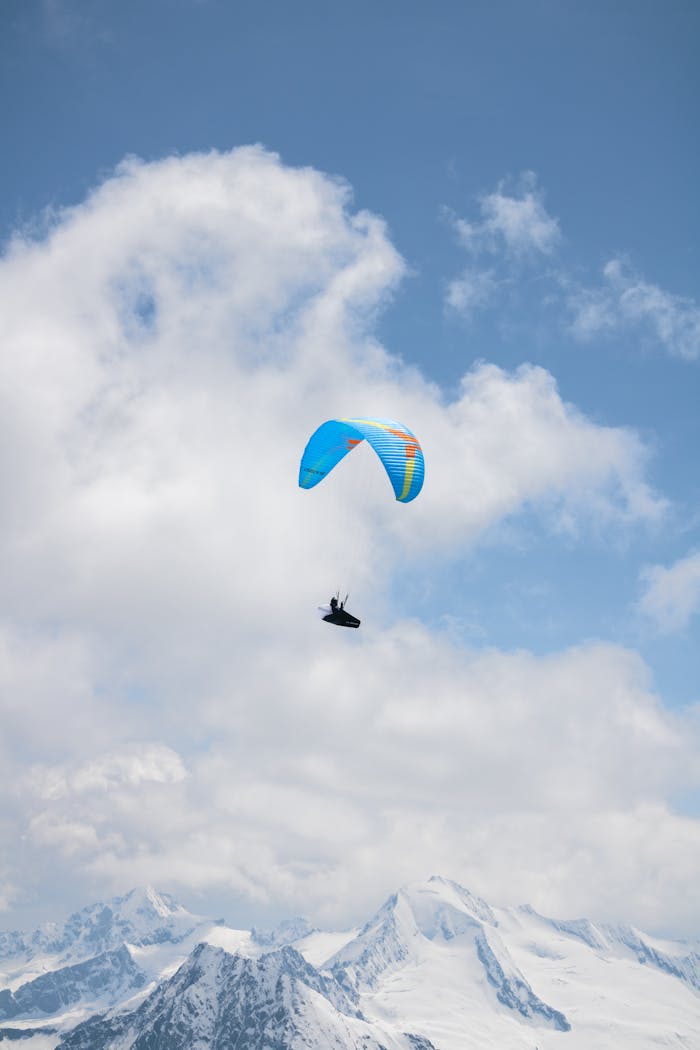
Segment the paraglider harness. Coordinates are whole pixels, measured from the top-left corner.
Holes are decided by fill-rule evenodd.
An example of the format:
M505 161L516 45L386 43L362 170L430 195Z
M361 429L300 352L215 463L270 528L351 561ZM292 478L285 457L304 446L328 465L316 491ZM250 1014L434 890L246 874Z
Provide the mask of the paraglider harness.
M358 628L361 622L360 620L348 612L344 608L348 595L341 602L339 599L339 591L330 600L330 611L327 615L323 616L323 621L339 626Z

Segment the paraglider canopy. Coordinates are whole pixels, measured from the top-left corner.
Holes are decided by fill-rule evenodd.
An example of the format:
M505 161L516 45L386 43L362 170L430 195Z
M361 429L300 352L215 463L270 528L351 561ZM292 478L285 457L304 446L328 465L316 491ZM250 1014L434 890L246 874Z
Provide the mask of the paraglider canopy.
M424 460L420 443L413 433L401 423L384 418L364 417L326 420L311 436L302 455L299 472L299 487L310 490L320 483L344 457L364 440L371 446L382 464L391 483L397 502L409 503L420 493L424 478ZM325 622L344 627L358 628L361 620L346 611L338 596L331 599L330 605L319 606L318 610Z
M420 443L413 433L401 423L387 419L369 417L335 419L324 422L309 439L300 463L299 486L304 489L310 489L317 485L345 456L364 440L370 444L382 463L391 483L397 500L406 504L416 498L422 488L424 477L424 460Z

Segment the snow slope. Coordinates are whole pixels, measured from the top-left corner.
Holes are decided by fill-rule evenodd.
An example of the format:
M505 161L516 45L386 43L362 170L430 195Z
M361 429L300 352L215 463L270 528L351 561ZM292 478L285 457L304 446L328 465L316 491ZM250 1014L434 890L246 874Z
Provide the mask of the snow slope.
M364 1015L422 1034L441 1050L475 1050L495 1046L502 1050L550 1050L555 1047L570 1050L643 1050L661 1047L700 1048L700 998L697 979L698 948L668 942L664 945L626 927L595 926L586 920L569 923L543 918L530 909L494 909L447 879L436 878L404 888L386 902L358 935L325 963L346 990L355 990Z

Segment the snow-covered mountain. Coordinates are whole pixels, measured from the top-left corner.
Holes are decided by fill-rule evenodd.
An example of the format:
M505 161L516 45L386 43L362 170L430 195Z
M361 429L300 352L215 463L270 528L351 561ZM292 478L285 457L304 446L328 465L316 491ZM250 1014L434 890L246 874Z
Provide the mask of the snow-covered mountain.
M14 1032L29 1030L58 1031L73 1027L84 1018L136 996L143 996L166 976L175 971L199 942L218 934L221 923L192 914L168 896L148 887L134 890L124 896L91 905L73 914L62 924L48 923L27 934L15 931L0 933L0 1042L10 1023ZM56 1046L57 1038L45 1045Z
M588 921L568 922L546 919L530 908L504 909L494 908L451 881L437 877L406 888L393 895L354 938L324 963L346 990L355 992L364 1015L380 1017L428 1037L439 1050L467 1050L495 1046L503 1050L547 1050L554 1047L597 1050L626 1047L632 1050L663 1046L700 1049L700 987L697 980L700 946L657 941L627 927L598 926Z
M306 938L316 932L304 917L297 917L284 920L272 930L259 930L254 927L251 932L252 941L265 948L280 947L289 944L293 944Z
M528 907L498 909L445 878L434 878L399 889L361 929L339 933L314 929L303 919L288 920L270 933L238 931L191 914L164 895L142 890L77 913L61 927L44 927L30 935L0 933L0 1038L21 1038L25 1050L223 1050L316 1050L345 1047L359 1050L605 1050L700 1049L700 945L654 939L629 927L545 918Z
M83 962L50 971L23 983L14 991L7 989L0 991L0 1022L22 1018L55 1015L91 998L103 1002L115 1002L126 999L146 983L146 974L135 964L127 947L123 945L118 949L100 954Z
M114 898L105 903L93 904L71 915L62 925L48 922L27 935L16 931L0 932L0 979L5 973L24 969L35 959L43 970L82 961L118 948L125 943L140 947L180 943L203 924L211 925L211 921L189 913L168 895L148 887L134 890L124 896Z
M364 1021L356 1006L331 976L319 973L294 949L286 946L255 957L229 954L222 949L201 944L171 979L159 988L135 1011L94 1019L80 1025L60 1043L61 1050L109 1050L200 1050L239 1047L249 1050L286 1050L299 1047L323 1050L432 1050L427 1040L401 1034L384 1025Z

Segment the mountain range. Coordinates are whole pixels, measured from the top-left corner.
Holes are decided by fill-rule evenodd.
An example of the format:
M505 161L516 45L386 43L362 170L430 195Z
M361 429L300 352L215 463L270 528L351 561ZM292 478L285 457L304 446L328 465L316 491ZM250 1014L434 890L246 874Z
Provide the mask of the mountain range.
M62 924L46 924L29 933L0 932L0 1042L11 1041L26 1050L370 1050L648 1050L669 1047L700 1050L700 944L653 938L629 926L546 918L528 906L504 908L491 905L450 880L438 876L399 889L362 927L338 932L315 929L304 919L294 918L269 931L232 929L223 922L190 913L169 896L147 887L82 909Z

